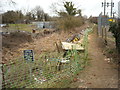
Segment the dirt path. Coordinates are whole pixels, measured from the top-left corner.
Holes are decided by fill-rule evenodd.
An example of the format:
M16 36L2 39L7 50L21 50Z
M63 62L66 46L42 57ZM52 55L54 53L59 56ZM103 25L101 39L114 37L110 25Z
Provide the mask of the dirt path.
M102 49L100 48L104 47L104 45L100 45L100 41L96 35L95 34L91 34L89 37L89 54L90 62L89 60L90 64L84 69L86 70L81 71L79 75L77 77L77 81L72 83L70 86L70 88L117 88L118 86L118 74L117 65L115 65L112 63L107 61L107 57L104 55L103 54Z

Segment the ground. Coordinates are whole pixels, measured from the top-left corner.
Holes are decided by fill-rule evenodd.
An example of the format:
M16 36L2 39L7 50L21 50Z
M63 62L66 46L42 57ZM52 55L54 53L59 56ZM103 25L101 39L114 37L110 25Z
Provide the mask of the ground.
M79 75L75 77L75 78L73 81L69 86L71 88L117 88L118 86L118 72L117 65L115 62L116 54L115 56L114 51L110 51L116 48L114 42L108 42L108 46L105 45L102 39L97 36L95 32L94 33L89 35L89 45L88 49L89 53L89 60L88 64L83 71L80 71ZM40 34L40 37L34 38L31 36L27 35L17 36L13 34L12 36L3 36L3 60L5 64L8 60L11 60L19 56L23 56L23 50L28 49L33 49L35 54L41 54L44 52L51 52L56 50L55 42L57 42L59 45L59 41L64 41L69 37L76 33L80 33L81 30L85 29L88 25L86 24L79 28L77 28L72 32L67 33L57 31L50 34L43 34L45 35ZM110 45L110 49L109 47Z
M48 52L48 53L50 52L57 51L57 49L55 43L60 44L60 41L64 41L68 38L84 29L88 26L86 25L81 26L80 28L76 28L73 32L69 32L69 33L61 31L57 31L49 34L44 34L44 32L40 32L39 34L32 34L30 35L24 32L20 32L20 33L13 32L12 34L8 35L3 35L2 40L2 50L3 48L2 55L3 53L2 59L3 63L7 63L8 61L16 59L16 57L19 58L17 57L23 56L23 50L30 49L32 49L33 50L35 55L38 54L42 54L44 52ZM36 57L35 59L37 59Z
M103 51L104 48L106 48L106 46L101 38L99 38L95 33L90 35L89 36L89 46L88 48L90 61L89 62L89 66L88 66L81 72L80 73L76 78L77 80L72 83L71 82L70 88L118 88L118 68L116 64L111 61L110 62L110 57L106 55ZM113 44L112 46L114 46ZM109 47L109 44L108 45Z

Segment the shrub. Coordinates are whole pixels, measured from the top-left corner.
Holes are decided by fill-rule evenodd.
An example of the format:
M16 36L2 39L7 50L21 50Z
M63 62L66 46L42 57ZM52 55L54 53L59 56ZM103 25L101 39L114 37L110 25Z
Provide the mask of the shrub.
M111 31L112 32L114 37L115 37L116 45L116 47L119 53L120 53L120 20L118 23L114 22L115 23L111 23L109 31Z
M57 24L58 24L58 28L66 31L66 30L70 30L76 28L74 27L79 27L84 24L84 21L82 17L81 17L67 16L66 17L62 17L58 19Z

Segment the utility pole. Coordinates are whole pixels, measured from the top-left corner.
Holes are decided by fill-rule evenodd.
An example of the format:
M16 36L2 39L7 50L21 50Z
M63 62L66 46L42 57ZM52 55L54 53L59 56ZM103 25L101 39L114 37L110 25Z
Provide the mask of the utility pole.
M102 2L102 7L104 7L104 17L106 13L106 9L107 3L106 5L106 0L103 1L105 2Z
M112 18L113 10L114 4L112 0L111 1L111 16Z
M106 20L103 19L105 19L106 11L106 7L107 5L106 0L103 1L105 2L102 2L102 7L104 7L104 17L102 18L102 22ZM102 39L104 36L104 27L102 27ZM105 22L104 25L105 27Z
M106 25L105 20L106 22L106 7L107 5L106 0L103 1L105 2L102 2L102 7L104 7L104 19L103 17L104 21L104 27L102 29L102 39L105 33L105 43L107 46L107 34ZM104 32L103 34L103 30L104 28Z
M104 7L104 18L103 18L106 22L104 22L104 27L105 31L104 29L105 33L105 43L107 46L107 21L106 10L106 5L107 7L111 6L111 10L110 14L111 18L112 18L114 14L113 13L113 9L114 5L113 0L111 0L111 3L107 2L106 4L106 0L103 1L105 2L102 2L102 7ZM103 28L102 30L102 38L104 34L103 32Z
M111 6L111 10L110 15L112 18L113 14L113 9L114 5L113 0L111 0L111 3L107 2L106 1L106 0L103 1L105 2L102 2L102 7L104 7L104 17L106 14L106 5L107 7Z
M113 9L114 5L113 0L111 0L111 3L107 3L107 7L111 6L111 11L110 14L112 18L113 16Z

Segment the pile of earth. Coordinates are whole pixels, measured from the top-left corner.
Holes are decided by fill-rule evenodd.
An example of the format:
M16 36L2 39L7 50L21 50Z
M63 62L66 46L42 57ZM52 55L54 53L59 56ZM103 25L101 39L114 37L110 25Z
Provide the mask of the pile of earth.
M21 47L21 45L25 43L29 43L33 42L33 40L31 34L23 32L13 32L9 34L6 34L2 35L2 60L3 62L1 63L4 63L8 61L14 57L14 53L20 53L16 50Z
M14 48L15 46L15 48L19 46L20 44L28 42L32 42L33 41L32 37L29 33L21 32L11 32L13 33L3 35L2 38L2 47L5 48Z

